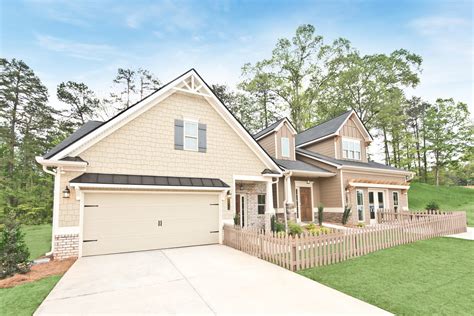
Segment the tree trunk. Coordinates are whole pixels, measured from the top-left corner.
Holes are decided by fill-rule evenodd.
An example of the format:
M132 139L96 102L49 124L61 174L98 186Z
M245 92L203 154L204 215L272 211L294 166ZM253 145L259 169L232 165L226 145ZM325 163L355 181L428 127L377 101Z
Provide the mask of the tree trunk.
M384 140L385 162L387 165L391 165L389 149L388 143L387 136L386 128L384 127L382 128Z

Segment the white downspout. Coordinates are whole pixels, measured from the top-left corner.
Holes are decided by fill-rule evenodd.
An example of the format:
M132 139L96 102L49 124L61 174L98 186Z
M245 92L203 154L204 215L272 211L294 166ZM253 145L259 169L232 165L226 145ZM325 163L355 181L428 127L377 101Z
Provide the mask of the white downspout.
M287 204L291 204L293 203L292 198L291 185L291 181L292 171L286 171L284 174L285 177L284 182L285 194L285 198L283 203L284 208L284 212L285 230L288 231L288 227L287 208Z
M59 198L57 197L56 196L57 194L56 190L59 185L58 173L58 169L54 169L57 171L52 171L47 168L47 166L43 165L42 170L48 174L53 175L54 177L53 201L53 205L52 224L52 238L51 251L45 254L48 256L54 253L54 246L55 226L55 214L57 217L57 209L56 211L57 206L56 205L60 202L56 200Z

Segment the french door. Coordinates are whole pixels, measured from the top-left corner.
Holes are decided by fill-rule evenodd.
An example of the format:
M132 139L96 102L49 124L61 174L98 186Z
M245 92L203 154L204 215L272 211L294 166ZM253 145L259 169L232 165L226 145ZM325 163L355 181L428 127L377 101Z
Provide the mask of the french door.
M370 224L375 224L377 220L377 212L385 209L385 192L383 191L369 191L369 202L370 220Z

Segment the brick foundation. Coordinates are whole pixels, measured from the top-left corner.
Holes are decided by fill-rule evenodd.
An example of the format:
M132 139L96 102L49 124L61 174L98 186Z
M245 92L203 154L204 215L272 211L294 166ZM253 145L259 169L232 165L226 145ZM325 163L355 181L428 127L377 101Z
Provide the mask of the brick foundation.
M54 254L53 252L54 259L60 260L73 257L78 257L79 253L79 234L65 234L63 235L56 235L54 238Z

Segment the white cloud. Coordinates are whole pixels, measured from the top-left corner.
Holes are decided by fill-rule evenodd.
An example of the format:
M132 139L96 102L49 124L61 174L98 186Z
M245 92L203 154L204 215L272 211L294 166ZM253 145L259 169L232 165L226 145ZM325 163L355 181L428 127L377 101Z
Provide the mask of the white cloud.
M72 57L88 60L102 61L111 55L116 55L117 53L115 47L109 45L103 44L95 44L85 43L63 39L47 35L36 35L36 38L39 45L49 50L58 52L63 53Z
M456 17L436 16L429 17L422 17L413 20L408 24L422 34L429 35L441 32L447 32L452 31L461 27L463 28L471 24L468 20L461 18Z

